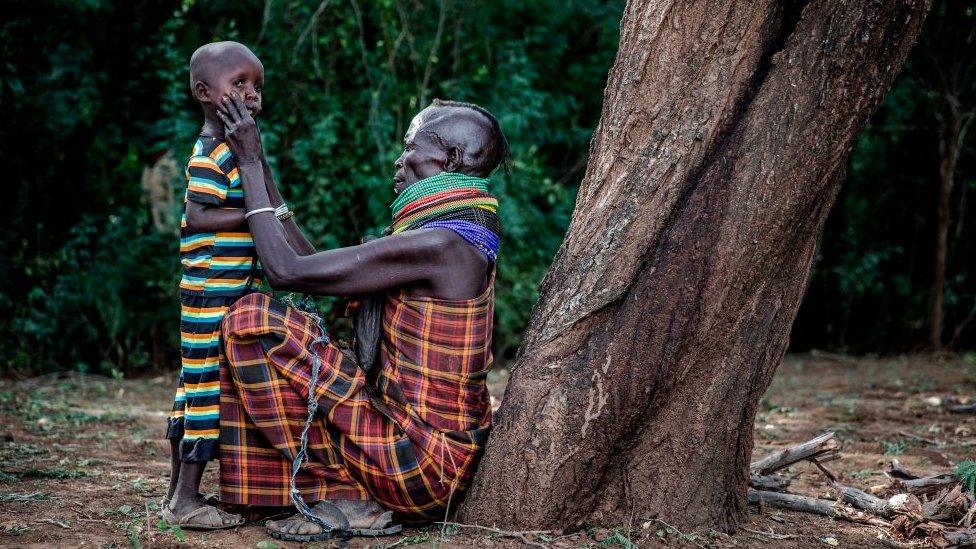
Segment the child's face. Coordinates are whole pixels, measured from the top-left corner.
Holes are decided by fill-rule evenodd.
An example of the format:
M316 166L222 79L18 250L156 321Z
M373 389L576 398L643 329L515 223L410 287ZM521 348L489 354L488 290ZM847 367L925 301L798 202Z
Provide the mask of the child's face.
M227 57L214 72L213 76L208 84L210 101L215 103L235 92L242 98L252 117L257 118L262 109L262 95L264 80L264 67L253 55L242 55L235 52Z

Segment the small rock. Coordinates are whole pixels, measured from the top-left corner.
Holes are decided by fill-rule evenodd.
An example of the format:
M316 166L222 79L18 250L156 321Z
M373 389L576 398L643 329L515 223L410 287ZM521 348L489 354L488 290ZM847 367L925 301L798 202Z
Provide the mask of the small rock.
M832 537L824 537L826 538L822 538L822 541L828 545L833 546L838 546L839 544L838 540L836 538Z
M942 400L940 397L932 396L933 397L928 397L923 400L929 405L935 407L941 406L942 404Z

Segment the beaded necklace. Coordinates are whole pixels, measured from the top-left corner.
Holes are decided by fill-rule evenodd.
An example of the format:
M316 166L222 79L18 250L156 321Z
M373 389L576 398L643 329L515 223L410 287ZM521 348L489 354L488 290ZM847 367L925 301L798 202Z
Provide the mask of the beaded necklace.
M500 243L497 199L487 192L488 180L459 173L445 172L416 182L405 189L397 197L391 206L393 221L389 232L396 234L409 230L440 227L450 229L481 251L491 262L496 260Z

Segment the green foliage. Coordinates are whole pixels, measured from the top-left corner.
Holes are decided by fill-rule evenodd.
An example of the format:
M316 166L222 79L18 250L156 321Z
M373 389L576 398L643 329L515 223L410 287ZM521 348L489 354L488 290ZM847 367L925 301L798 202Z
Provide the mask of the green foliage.
M963 488L972 494L976 494L976 461L967 460L956 463L955 472L961 479Z
M178 306L172 290L178 279L174 258L177 246L171 235L147 231L140 235L138 213L125 209L103 221L85 217L71 230L69 239L57 253L46 261L40 276L50 283L33 287L28 294L25 310L11 321L16 353L7 357L9 368L26 370L44 365L67 367L81 371L97 371L118 377L120 369L145 366L149 363L151 345L162 342L170 346L178 345L178 334L171 328L178 325Z
M596 544L597 547L619 547L623 549L637 549L637 545L632 542L623 532L621 529L615 529L612 535L608 536Z
M512 145L512 172L493 176L503 228L496 292L495 354L502 363L513 357L542 279L567 227L601 104L605 78L615 50L624 0L519 1L363 0L323 4L317 0L87 0L83 2L42 0L9 5L0 28L0 145L4 155L4 199L0 201L0 345L0 372L22 374L63 368L116 376L154 366L173 370L178 360L177 238L170 230L152 224L141 181L143 170L168 151L179 165L187 155L202 117L187 92L187 61L194 48L212 40L237 39L251 46L266 66L265 110L259 121L270 161L301 226L319 248L356 244L364 234L377 234L389 221L392 167L411 117L435 97L474 101L497 114ZM814 347L849 351L912 350L924 340L928 321L939 158L939 118L944 101L931 85L931 71L948 62L954 26L943 1L935 3L921 43L854 150L847 180L825 230L808 293L791 338L794 351ZM946 335L957 348L971 348L976 336L976 280L970 268L976 248L969 225L975 217L974 147L967 141L960 152L953 197L946 297ZM185 183L178 178L167 183L177 211ZM968 1L956 26L965 29L974 15ZM971 75L974 62L970 55L959 74Z
M500 201L503 231L496 297L495 352L501 361L514 354L543 276L568 223L589 140L599 113L604 79L613 56L623 0L526 3L514 0L465 2L364 0L330 4L316 15L320 2L314 0L173 2L94 0L82 3L19 5L0 27L0 116L19 132L0 132L0 147L14 160L7 169L15 197L0 207L15 229L0 237L0 252L13 260L0 265L0 341L7 350L0 364L5 371L72 369L116 375L155 364L170 367L177 361L177 237L151 225L140 184L141 171L166 150L179 162L188 154L201 118L187 91L187 60L196 46L214 40L237 39L251 46L266 66L265 111L259 121L269 158L303 229L318 247L357 244L365 234L377 234L389 222L393 166L411 117L436 97L478 102L499 116L513 149L511 176L500 172L491 179ZM43 30L28 23L56 11ZM171 182L178 205L184 181Z
M163 532L170 532L177 541L181 543L186 542L186 535L182 528L178 525L174 525L167 523L164 519L159 519L156 525L156 530Z

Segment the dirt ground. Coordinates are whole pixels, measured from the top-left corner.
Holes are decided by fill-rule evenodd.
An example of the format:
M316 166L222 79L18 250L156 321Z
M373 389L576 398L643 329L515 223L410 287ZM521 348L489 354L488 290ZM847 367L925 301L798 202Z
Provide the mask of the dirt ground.
M260 524L249 525L230 531L204 533L168 530L155 520L157 504L167 485L168 443L160 439L174 381L168 377L126 380L73 375L0 382L0 547L255 547L261 549L301 547L268 538ZM913 470L934 474L948 471L957 460L976 458L976 417L945 412L945 402L976 396L976 359L935 360L919 357L882 359L796 356L786 359L761 405L755 424L757 458L829 429L837 432L843 458L828 465L850 485L863 488L884 482L883 471L894 457ZM561 547L883 547L876 529L800 513L753 507L739 532L731 537L712 532L680 535L653 521L637 521L632 525L600 525L571 535L531 537L535 542ZM519 547L523 541L468 528L450 528L443 534L436 528L406 530L402 535L372 540L357 538L348 547L425 547ZM810 464L793 466L794 481L790 491L829 497L823 478ZM491 377L491 390L498 399L507 377L501 371ZM204 480L204 487L216 488L213 467ZM330 547L327 542L303 547Z

